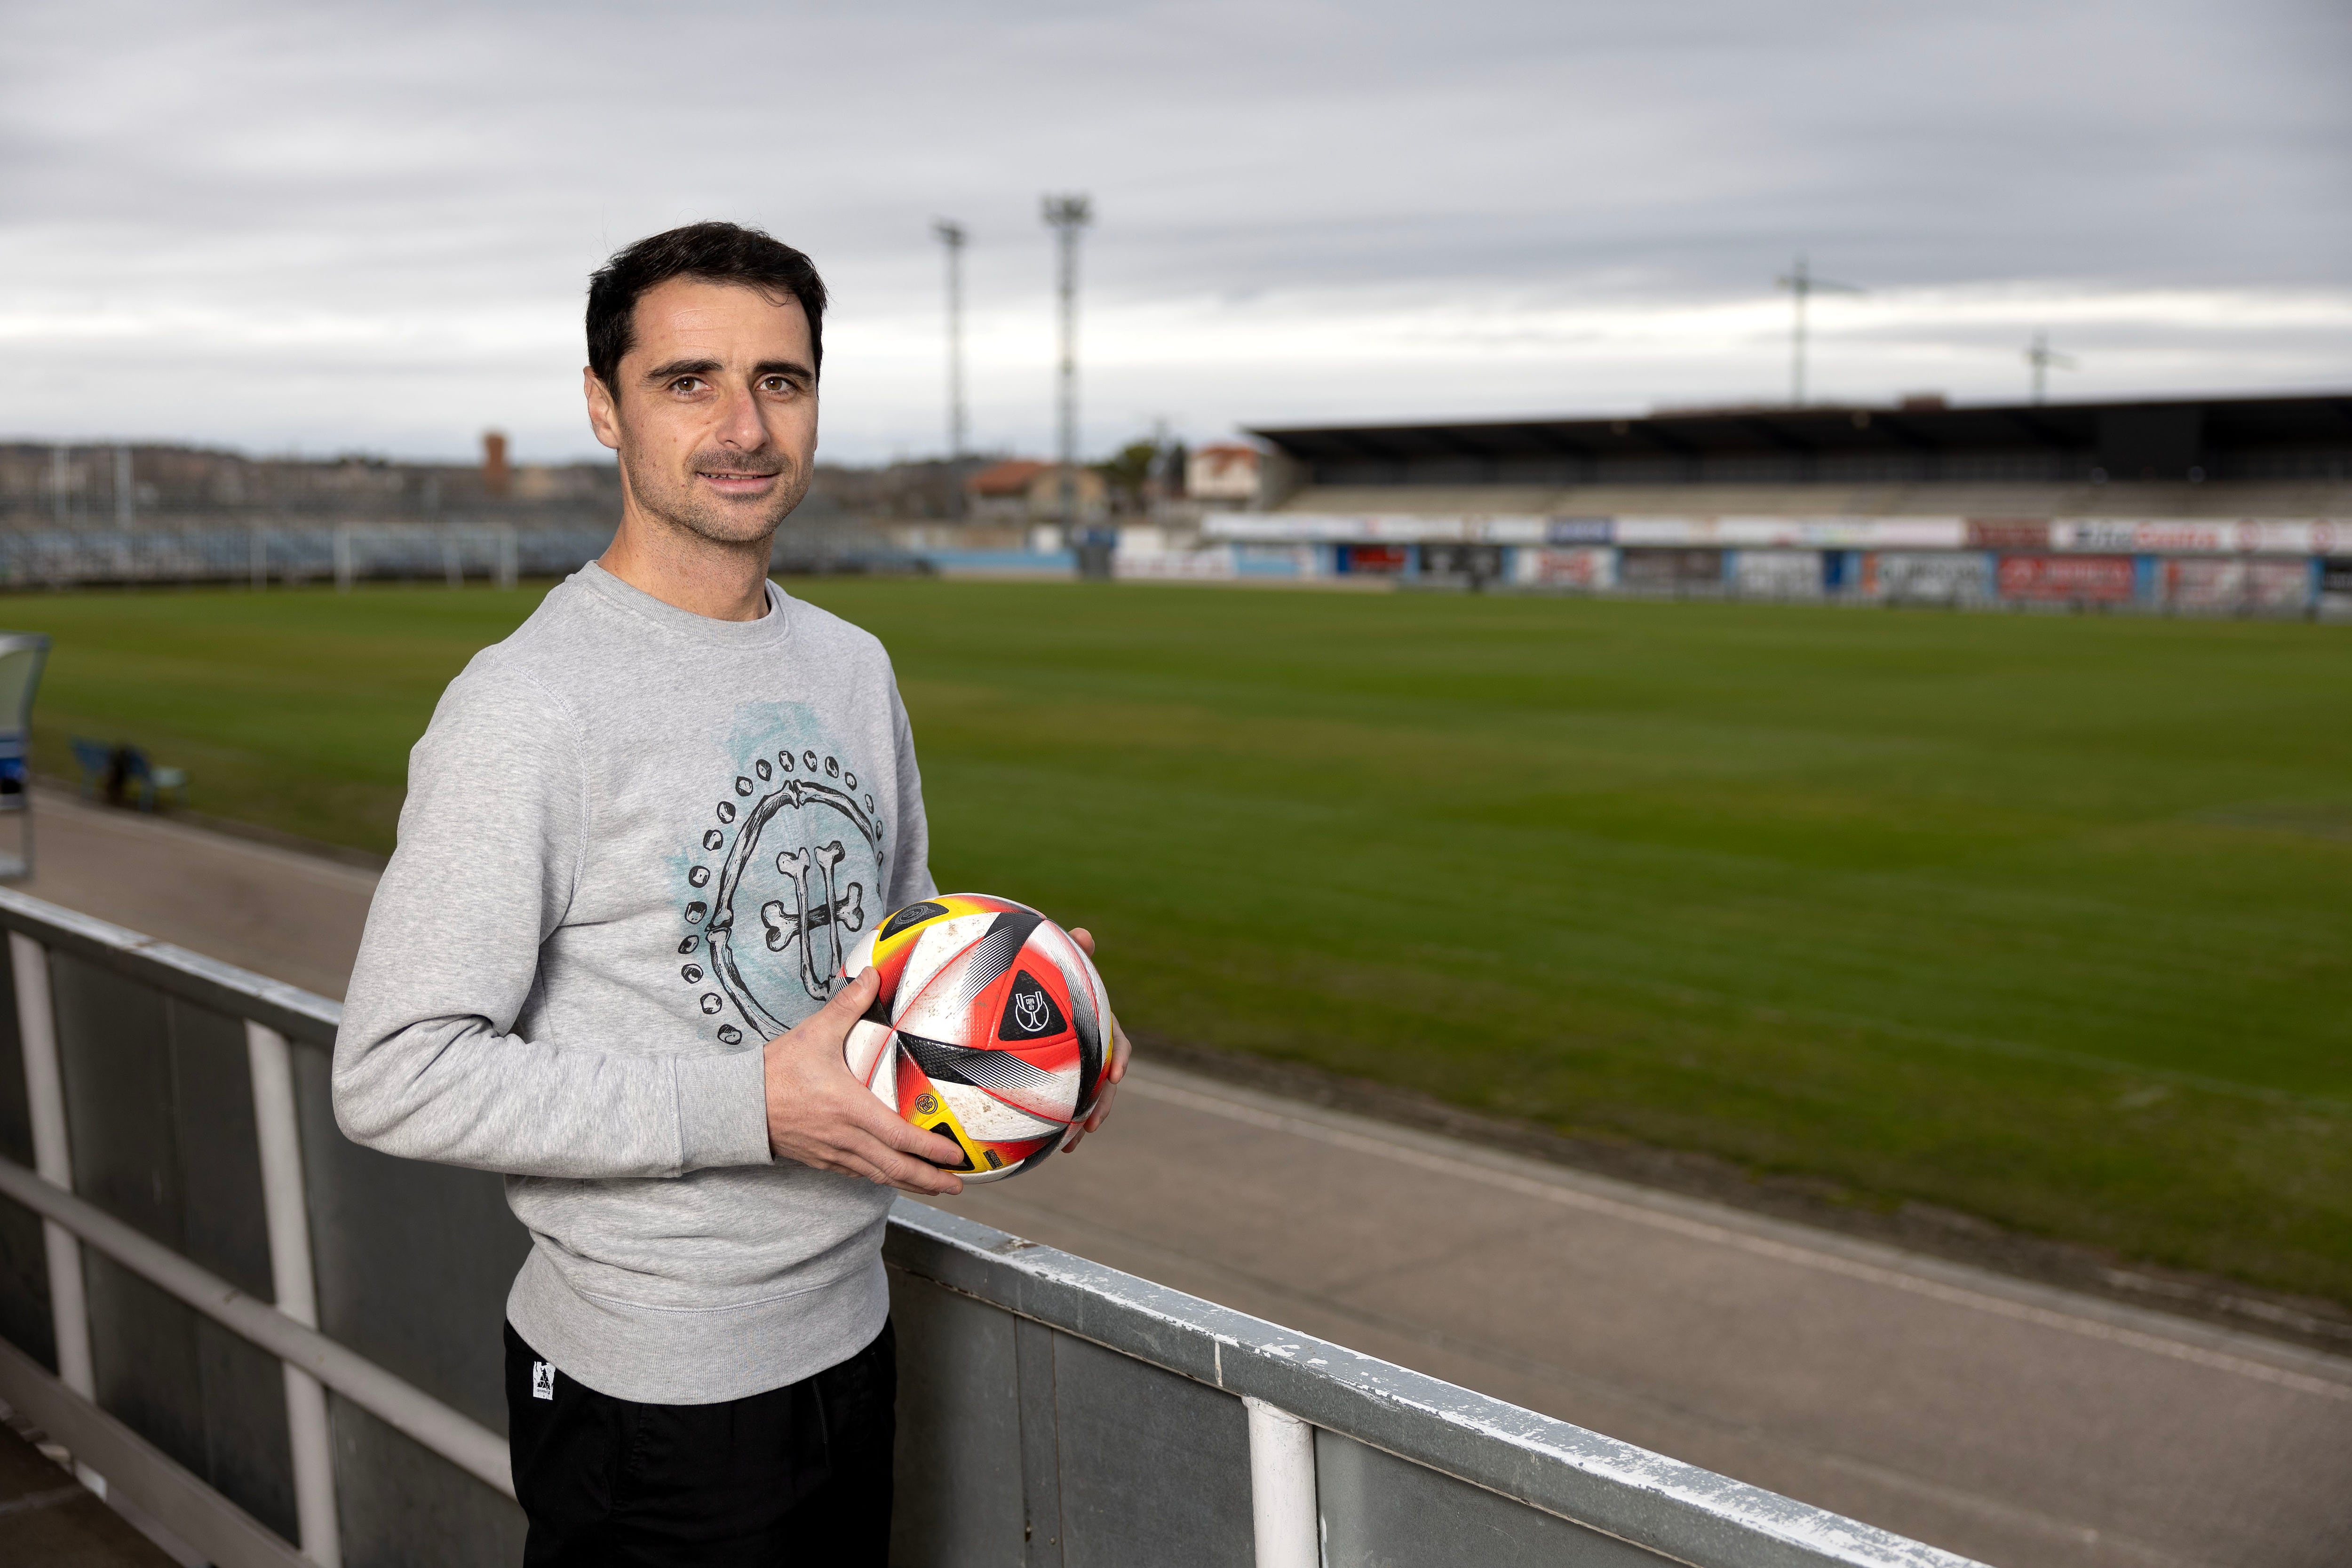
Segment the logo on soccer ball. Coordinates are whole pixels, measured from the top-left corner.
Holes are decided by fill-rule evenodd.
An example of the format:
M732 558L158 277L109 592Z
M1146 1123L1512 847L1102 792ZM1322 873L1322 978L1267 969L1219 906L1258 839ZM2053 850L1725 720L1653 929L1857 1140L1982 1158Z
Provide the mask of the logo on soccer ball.
M939 1108L939 1100L934 1094L927 1091L918 1096L914 1103L915 1108L919 1113L928 1116L936 1113Z
M1003 1039L1034 1039L1059 1034L1069 1026L1047 991L1026 969L1018 971L998 1025L997 1035Z

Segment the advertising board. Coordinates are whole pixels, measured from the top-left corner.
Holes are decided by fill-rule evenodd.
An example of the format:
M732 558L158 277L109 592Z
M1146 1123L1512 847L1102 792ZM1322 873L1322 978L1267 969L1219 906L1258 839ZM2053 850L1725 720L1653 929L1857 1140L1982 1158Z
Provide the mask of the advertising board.
M1615 585L1614 551L1604 547L1591 546L1579 548L1523 549L1517 552L1513 565L1513 581L1530 585L1593 590L1606 589Z
M1215 541L1254 543L1359 543L1480 542L1500 544L1538 544L1546 542L1559 520L1517 515L1466 516L1463 515L1281 513L1211 513L1202 520L1202 535Z
M1421 568L1423 576L1446 580L1489 582L1500 580L1504 568L1504 547L1482 543L1478 544L1429 544L1423 547Z
M1339 570L1345 574L1402 574L1406 569L1409 558L1409 547L1402 544L1350 544L1339 547L1338 562Z
M2229 610L2300 610L2310 603L2313 574L2303 560L2189 557L2164 561L2160 578L2165 603L2182 608Z
M1723 546L1760 549L1823 548L1867 549L1883 548L1937 549L1960 547L1966 542L1967 524L1959 518L1780 517L1742 515L1624 517L1615 519L1614 539L1620 545L1664 546Z
M2123 603L2133 598L2134 563L2128 555L2078 555L2011 553L2000 557L1997 579L2000 596L2011 600L2080 603Z
M1724 552L1717 549L1665 548L1622 549L1618 550L1618 584L1630 590L1673 591L1722 586Z
M2062 521L2051 525L2051 545L2058 550L2147 553L2324 554L2352 542L2352 521L2317 520L2150 520L2099 519Z
M1877 595L1892 602L1919 604L1979 604L1994 595L1993 556L1982 552L1881 552L1874 559L1874 580Z
M1746 550L1737 551L1732 563L1732 583L1741 595L1776 598L1819 597L1823 592L1822 553L1817 550Z
M2043 552L2051 546L2051 522L2045 519L2003 518L1967 519L1964 542L1970 549Z
M1176 581L1226 581L1236 575L1236 546L1214 545L1201 550L1181 551L1120 548L1112 552L1112 575L1118 579Z
M1565 546L1611 543L1613 539L1613 519L1607 517L1554 517L1547 520L1544 542L1554 546Z

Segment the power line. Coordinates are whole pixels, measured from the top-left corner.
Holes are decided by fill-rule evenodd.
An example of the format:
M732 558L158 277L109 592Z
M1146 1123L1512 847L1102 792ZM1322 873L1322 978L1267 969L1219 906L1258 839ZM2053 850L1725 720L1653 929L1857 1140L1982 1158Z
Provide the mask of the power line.
M1811 272L1806 256L1799 254L1790 273L1777 279L1778 286L1791 292L1794 308L1792 338L1791 405L1802 406L1806 400L1807 303L1811 293L1822 291L1857 294L1867 292L1859 287L1816 278Z

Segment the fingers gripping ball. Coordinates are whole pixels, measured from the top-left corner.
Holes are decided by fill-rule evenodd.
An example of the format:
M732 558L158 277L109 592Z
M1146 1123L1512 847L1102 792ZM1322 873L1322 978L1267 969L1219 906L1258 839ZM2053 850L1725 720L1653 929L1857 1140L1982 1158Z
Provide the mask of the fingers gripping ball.
M844 1052L852 1073L908 1122L954 1141L963 1152L958 1170L967 1182L995 1180L1040 1164L1092 1110L1108 1058L1112 1018L1101 980L1086 954L1061 928L1024 905L985 895L944 894L894 911L847 954L841 968L845 979L873 966L880 981L874 1005L848 1035Z

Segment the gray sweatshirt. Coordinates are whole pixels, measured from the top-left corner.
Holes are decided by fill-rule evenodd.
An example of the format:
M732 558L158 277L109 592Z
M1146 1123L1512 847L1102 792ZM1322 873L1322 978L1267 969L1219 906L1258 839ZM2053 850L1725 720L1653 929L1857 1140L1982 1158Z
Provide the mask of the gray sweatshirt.
M930 894L926 829L911 736L887 655L874 637L773 588L761 620L720 622L665 605L592 564L555 589L513 636L479 654L449 687L413 754L396 850L378 887L348 994L332 1072L338 1121L353 1140L393 1154L498 1171L535 1245L508 1300L509 1321L540 1353L585 1385L635 1402L696 1405L736 1398L796 1381L855 1354L881 1329L887 1305L879 1247L891 1193L861 1180L770 1157L761 1044L819 1007L843 954L889 910Z

